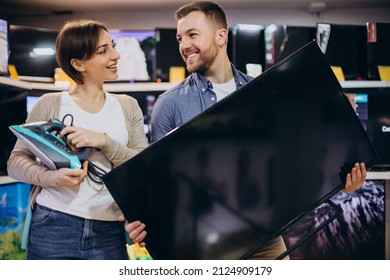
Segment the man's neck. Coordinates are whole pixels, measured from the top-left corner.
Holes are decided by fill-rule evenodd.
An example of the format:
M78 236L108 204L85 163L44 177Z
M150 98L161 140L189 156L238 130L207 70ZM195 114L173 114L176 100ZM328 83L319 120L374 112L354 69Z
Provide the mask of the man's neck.
M204 74L207 79L212 83L221 84L225 83L229 81L233 78L233 72L230 61L229 60L227 56L224 60L219 63L215 61L208 71Z

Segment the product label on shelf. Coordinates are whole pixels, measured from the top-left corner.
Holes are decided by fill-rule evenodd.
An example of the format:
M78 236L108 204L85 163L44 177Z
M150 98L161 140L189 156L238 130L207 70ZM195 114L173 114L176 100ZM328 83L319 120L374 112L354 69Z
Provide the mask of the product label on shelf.
M381 82L382 81L390 81L390 66L378 66L378 70Z
M367 23L367 37L368 43L376 43L377 41L377 40L376 23Z

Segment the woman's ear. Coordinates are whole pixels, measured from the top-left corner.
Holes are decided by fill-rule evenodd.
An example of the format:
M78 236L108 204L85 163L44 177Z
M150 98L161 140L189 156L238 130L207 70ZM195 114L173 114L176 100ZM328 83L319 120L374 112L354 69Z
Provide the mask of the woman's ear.
M85 70L85 69L81 60L77 59L71 59L70 63L74 69L80 72L86 71Z

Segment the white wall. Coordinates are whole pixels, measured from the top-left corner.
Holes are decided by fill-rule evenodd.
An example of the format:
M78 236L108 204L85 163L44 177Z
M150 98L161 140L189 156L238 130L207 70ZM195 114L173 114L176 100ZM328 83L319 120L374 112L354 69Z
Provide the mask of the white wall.
M237 23L252 24L283 24L295 26L315 26L316 22L321 22L357 25L363 25L367 22L390 22L390 9L372 9L328 10L318 15L310 13L308 10L264 9L250 9L232 10L226 9L230 26ZM113 12L100 13L92 13L76 14L69 16L46 16L31 18L27 17L12 21L12 24L54 29L59 30L63 22L71 18L77 18L82 17L96 19L105 22L110 29L153 29L157 27L170 27L175 28L176 24L173 14L175 10L166 10L156 11L152 10L150 11L123 12L111 13Z

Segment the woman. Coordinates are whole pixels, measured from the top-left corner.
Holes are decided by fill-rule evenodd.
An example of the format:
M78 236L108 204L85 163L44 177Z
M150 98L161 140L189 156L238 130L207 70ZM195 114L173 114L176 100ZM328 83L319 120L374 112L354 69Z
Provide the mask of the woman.
M90 20L76 20L65 23L57 38L56 47L57 61L66 74L77 83L70 91L44 94L39 100L30 113L26 122L46 121L56 119L62 120L67 115L72 115L74 124L65 128L60 132L60 137L66 137L68 143L76 148L93 147L81 169L61 168L53 171L40 164L26 146L18 140L8 162L8 174L18 180L40 186L41 191L33 200L34 210L32 216L27 254L27 259L128 259L126 248L126 239L122 214L106 187L92 176L88 176L88 165L96 166L106 172L121 164L147 147L147 143L143 128L143 115L136 100L126 95L112 95L103 90L103 81L118 79L117 64L119 56L105 26L101 23ZM141 242L146 234L144 230L145 225L137 221L126 225L126 229L134 242Z

